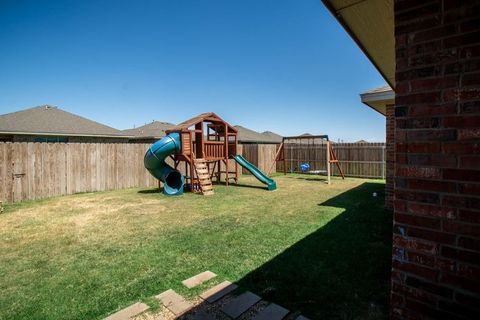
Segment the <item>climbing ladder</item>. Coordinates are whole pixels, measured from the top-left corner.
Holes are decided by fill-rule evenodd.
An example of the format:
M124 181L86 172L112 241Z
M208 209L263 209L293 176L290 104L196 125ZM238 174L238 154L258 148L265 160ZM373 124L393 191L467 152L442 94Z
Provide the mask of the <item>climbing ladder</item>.
M201 158L196 158L198 159L194 159L194 164L195 170L197 174L200 189L203 195L212 195L215 193L214 192L211 179L207 165L205 159Z

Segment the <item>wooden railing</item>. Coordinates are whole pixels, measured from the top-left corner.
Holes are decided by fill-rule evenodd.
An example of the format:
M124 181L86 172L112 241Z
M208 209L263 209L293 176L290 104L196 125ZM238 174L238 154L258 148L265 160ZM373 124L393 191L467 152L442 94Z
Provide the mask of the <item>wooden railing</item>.
M206 159L219 158L223 158L225 155L225 147L224 142L220 141L209 141L204 143L204 148L205 148L204 152L204 156Z

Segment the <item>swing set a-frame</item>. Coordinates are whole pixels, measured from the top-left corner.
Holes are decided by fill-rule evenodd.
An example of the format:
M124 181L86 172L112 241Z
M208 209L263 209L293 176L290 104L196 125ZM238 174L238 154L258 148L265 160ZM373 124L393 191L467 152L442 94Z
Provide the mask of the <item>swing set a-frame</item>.
M268 172L270 174L277 162L282 162L284 174L288 172L301 172L299 169L301 162L310 163L314 163L314 167L318 166L315 164L326 161L326 170L312 170L305 172L312 174L326 174L327 178L327 183L330 184L332 172L331 165L335 164L342 179L345 179L345 177L339 161L333 149L332 143L329 139L328 135L302 135L300 136L295 136L283 137L282 141L276 153L275 158ZM322 152L325 148L325 156L321 156L318 151ZM320 146L326 146L324 148L320 148Z

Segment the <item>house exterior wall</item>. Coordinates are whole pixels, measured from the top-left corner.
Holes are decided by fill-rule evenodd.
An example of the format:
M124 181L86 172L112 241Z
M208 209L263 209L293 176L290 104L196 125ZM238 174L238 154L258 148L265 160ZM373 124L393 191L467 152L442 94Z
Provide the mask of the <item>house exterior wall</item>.
M480 312L480 36L480 3L476 1L451 1L443 0L424 2L408 0L395 0L396 77L395 136L395 187L391 309L391 319L478 319Z

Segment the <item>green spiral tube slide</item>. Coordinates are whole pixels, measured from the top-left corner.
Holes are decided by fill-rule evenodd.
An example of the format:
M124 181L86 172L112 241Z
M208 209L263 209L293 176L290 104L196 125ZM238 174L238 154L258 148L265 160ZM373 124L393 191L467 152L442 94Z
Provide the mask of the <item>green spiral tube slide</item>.
M144 166L154 177L163 182L164 186L163 193L168 196L179 195L183 194L183 189L185 180L182 174L177 170L168 165L164 160L170 155L181 151L180 133L172 133L152 144L147 151L144 157Z

